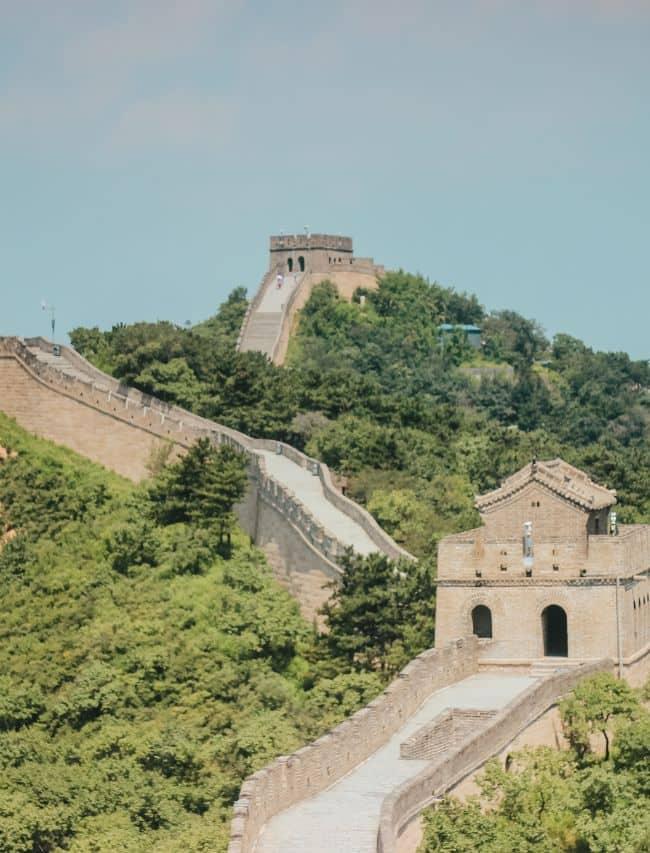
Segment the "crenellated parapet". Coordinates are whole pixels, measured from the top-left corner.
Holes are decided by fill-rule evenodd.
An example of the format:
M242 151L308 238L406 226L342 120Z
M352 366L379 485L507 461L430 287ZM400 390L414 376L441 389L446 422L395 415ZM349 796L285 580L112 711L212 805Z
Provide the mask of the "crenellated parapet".
M234 805L228 853L250 853L254 848L256 839L262 827L270 818L292 805L317 794L330 786L386 743L431 693L475 673L478 668L478 644L474 637L452 643L442 649L431 649L423 652L408 664L382 694L322 737L288 756L281 756L266 767L253 774L243 783L239 798Z
M290 251L308 251L321 250L346 252L351 254L353 250L352 238L344 236L321 234L300 234L296 235L282 235L270 237L270 253Z
M297 597L306 615L311 617L329 594L326 585L340 576L340 562L347 548L366 542L366 551L379 550L394 558L412 558L395 543L365 510L336 490L327 466L281 442L254 438L131 388L98 370L69 347L59 346L55 355L51 343L41 338L0 338L0 408L33 432L69 447L134 480L145 478L151 453L168 442L177 455L205 436L216 444L229 444L246 455L249 462L249 493L237 510L241 525L266 552L277 575ZM318 478L323 506L330 504L353 524L352 538L340 537L341 524L332 529L319 517L319 502L308 507L295 491L301 478ZM287 481L269 471L269 464L276 459L284 460L284 468L292 474Z
M605 657L616 658L621 672L641 655L650 660L650 525L622 525L616 520L616 491L592 481L588 475L561 459L535 460L507 478L499 487L475 499L483 524L478 528L443 538L438 546L438 584L436 638L440 644L473 631L486 642L485 658L503 665L519 666L544 657L567 657L581 661Z

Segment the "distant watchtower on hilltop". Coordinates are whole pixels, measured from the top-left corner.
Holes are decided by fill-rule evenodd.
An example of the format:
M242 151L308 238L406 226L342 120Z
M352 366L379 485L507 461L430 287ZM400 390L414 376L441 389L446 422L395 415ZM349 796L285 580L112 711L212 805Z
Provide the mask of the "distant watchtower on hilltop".
M351 237L322 234L306 234L302 235L290 235L270 236L269 271L278 270L282 273L323 273L354 272L375 276L383 271L383 267L378 267L371 258L355 258L353 252L353 245Z
M260 351L276 364L282 364L286 354L289 338L296 314L304 306L316 285L326 280L334 284L340 296L350 301L356 289L375 290L379 279L385 272L384 267L376 264L372 258L359 258L354 256L352 239L347 236L305 233L301 235L270 236L269 261L268 269L246 315L237 344L239 351Z

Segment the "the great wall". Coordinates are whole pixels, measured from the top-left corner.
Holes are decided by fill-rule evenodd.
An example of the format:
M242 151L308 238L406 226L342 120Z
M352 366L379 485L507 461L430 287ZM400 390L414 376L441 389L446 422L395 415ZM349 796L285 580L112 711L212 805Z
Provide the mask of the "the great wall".
M317 234L276 236L270 238L269 267L247 312L238 341L240 351L261 351L277 364L282 364L286 356L289 340L298 312L304 307L314 287L327 279L335 284L341 296L349 300L357 288L376 289L378 277L384 273L384 267L374 263L373 258L358 258L354 256L351 237Z
M610 655L588 660L549 659L546 666L499 667L489 656L493 640L466 636L420 654L379 697L329 733L290 756L281 757L246 780L234 808L229 853L325 853L329 851L404 853L415 849L404 833L421 810L504 748L548 710L585 675L596 671L617 669ZM153 452L168 442L178 454L202 436L240 448L248 457L250 487L237 512L242 526L266 554L276 576L296 596L305 614L312 617L328 593L323 586L339 576L341 555L350 546L363 555L377 550L395 558L412 558L377 525L372 516L337 490L327 467L284 443L252 438L132 389L99 371L68 346L55 349L43 338L0 338L0 408L32 432L66 446L133 480L144 478ZM374 288L380 269L368 259L354 259L349 238L312 235L272 238L270 267L247 314L238 345L241 350L260 349L276 362L283 361L295 316L317 282L329 277L348 298L357 287ZM618 665L635 682L647 672L648 648ZM468 614L457 634L471 633L471 618ZM470 583L482 587L479 569L472 569Z
M64 445L133 480L147 476L147 463L155 449L169 442L181 452L200 437L208 436L214 443L230 443L248 456L250 488L237 510L241 525L264 551L277 577L296 596L306 616L312 618L329 593L325 586L340 574L339 560L347 547L361 554L379 550L394 558L411 556L396 544L365 510L347 498L334 486L328 467L281 442L255 439L129 388L95 368L72 349L61 345L53 356L52 344L41 338L28 339L0 338L0 408L34 433Z

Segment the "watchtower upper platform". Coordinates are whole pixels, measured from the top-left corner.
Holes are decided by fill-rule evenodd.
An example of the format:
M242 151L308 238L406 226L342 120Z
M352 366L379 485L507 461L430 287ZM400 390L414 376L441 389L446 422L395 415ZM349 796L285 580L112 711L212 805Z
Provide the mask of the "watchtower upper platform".
M269 270L273 272L288 273L306 273L315 274L345 272L358 272L373 275L383 272L383 268L375 265L372 258L356 258L353 253L353 245L352 238L346 236L322 234L270 236Z

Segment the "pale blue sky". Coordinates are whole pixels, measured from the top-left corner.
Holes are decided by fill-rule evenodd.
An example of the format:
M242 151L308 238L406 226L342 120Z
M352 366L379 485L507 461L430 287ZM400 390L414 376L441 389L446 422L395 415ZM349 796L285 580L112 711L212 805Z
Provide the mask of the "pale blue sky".
M48 331L40 300L56 304L59 329L145 319L198 320L210 315L236 284L254 290L266 267L268 235L303 229L352 235L356 252L476 294L489 309L512 308L539 320L549 334L567 331L597 348L629 351L635 358L649 358L650 272L650 0L401 0L355 0L299 4L285 0L116 0L0 0L0 334L36 334Z

